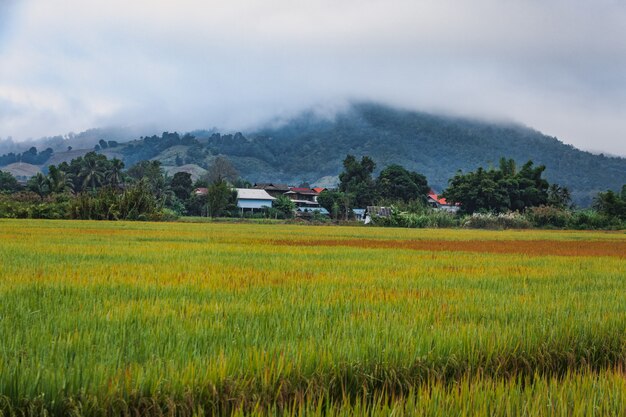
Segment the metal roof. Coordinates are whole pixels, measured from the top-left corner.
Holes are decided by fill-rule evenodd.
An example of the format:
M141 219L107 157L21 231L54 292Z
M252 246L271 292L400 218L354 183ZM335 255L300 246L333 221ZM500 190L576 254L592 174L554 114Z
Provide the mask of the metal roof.
M275 198L268 194L265 190L259 189L237 188L237 198L240 199L264 200L275 200Z

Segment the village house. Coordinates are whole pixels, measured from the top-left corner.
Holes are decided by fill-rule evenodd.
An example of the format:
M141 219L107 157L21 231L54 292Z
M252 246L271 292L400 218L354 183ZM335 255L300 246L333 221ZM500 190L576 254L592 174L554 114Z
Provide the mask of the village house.
M267 208L272 207L272 202L276 199L263 189L258 189L236 188L237 196L237 207L240 208L242 213L247 210L254 212L255 209L260 210Z
M449 204L446 199L441 197L436 194L434 190L431 189L427 197L428 204L432 207L439 210L448 212L452 213L456 213L459 209L458 205Z
M295 203L297 208L308 208L312 209L321 208L317 201L317 196L320 194L310 188L296 187L290 187L289 191L285 192L284 195L288 197Z

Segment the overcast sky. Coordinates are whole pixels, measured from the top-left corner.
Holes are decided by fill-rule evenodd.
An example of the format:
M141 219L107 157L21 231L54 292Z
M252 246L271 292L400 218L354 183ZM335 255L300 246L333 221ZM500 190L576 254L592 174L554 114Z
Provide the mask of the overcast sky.
M212 1L202 0L0 0L0 138L24 139L112 125L133 126L149 124L164 130L188 130L196 128L246 129L269 118L290 116L307 107L336 108L350 100L375 100L407 108L521 122L580 148L626 155L626 2L605 0L314 0Z

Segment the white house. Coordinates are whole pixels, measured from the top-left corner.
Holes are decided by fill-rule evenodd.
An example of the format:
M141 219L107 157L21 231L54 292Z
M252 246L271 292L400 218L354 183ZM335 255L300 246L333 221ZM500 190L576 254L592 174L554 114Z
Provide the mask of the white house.
M237 188L237 207L243 211L245 210L264 209L262 208L272 207L272 202L276 199L262 189Z

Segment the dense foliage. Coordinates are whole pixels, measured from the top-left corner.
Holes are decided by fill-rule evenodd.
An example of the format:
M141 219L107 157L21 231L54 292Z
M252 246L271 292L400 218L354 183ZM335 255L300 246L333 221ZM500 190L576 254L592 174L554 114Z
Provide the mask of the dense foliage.
M171 179L166 176L158 161L143 161L126 171L123 162L118 159L109 160L106 156L93 152L68 162L49 166L47 175L39 173L31 178L26 185L27 192L18 192L21 187L8 173L1 173L0 184L5 192L13 193L0 198L0 217L33 218L63 218L109 220L154 220L171 219L185 212L184 204L171 189ZM184 199L190 199L191 189L181 187L181 176L177 176L178 195Z
M460 212L470 214L479 211L500 213L510 211L523 211L528 207L538 206L547 204L550 185L542 176L546 166L533 167L533 162L529 161L517 172L514 159L507 160L502 158L500 162L500 168L486 170L481 167L474 172L464 174L459 172L450 181L449 187L444 191L443 195L449 202L460 204Z
M525 228L530 227L588 229L617 229L626 227L626 186L619 194L610 190L598 193L594 201L594 209L574 210L571 204L569 188L556 184L550 184L542 177L545 167L535 167L531 160L517 170L515 160L502 158L498 169L480 169L464 174L460 172L450 180L450 185L443 195L451 202L458 204L461 216L474 213L469 219L442 212L425 204L430 187L424 175L410 171L397 164L388 165L374 178L376 163L367 155L358 160L354 155L347 155L344 162L338 189L327 189L318 196L318 204L327 210L332 219L346 221L354 218L353 209L363 209L371 205L391 207L392 216L376 219L373 224L382 226L411 227ZM183 215L215 217L226 216L251 216L263 218L293 218L295 207L292 201L286 198L274 200L274 207L255 213L244 213L237 208L235 187L251 187L250 183L240 177L232 163L226 157L216 157L206 173L194 183L190 173L180 172L168 177L159 160L143 160L126 170L123 162L118 158L109 159L103 154L90 152L69 162L49 166L47 174L38 173L29 180L24 189L10 173L0 171L0 217L25 218L129 219L133 220L168 219ZM318 213L309 220L325 220Z
M404 204L418 201L421 208L426 201L426 196L430 190L429 186L425 177L415 172L410 172L400 165L392 164L381 171L378 178L374 179L372 175L375 169L376 164L373 159L367 156L362 157L360 161L352 155L347 155L343 162L344 169L339 175L339 185L337 189L324 190L318 197L318 203L327 210L335 219L342 218L346 221L351 215L352 209L359 208L363 209L368 206L375 205Z
M594 200L594 208L601 214L611 217L617 218L626 221L626 184L622 186L621 193L618 194L610 190L598 194Z

